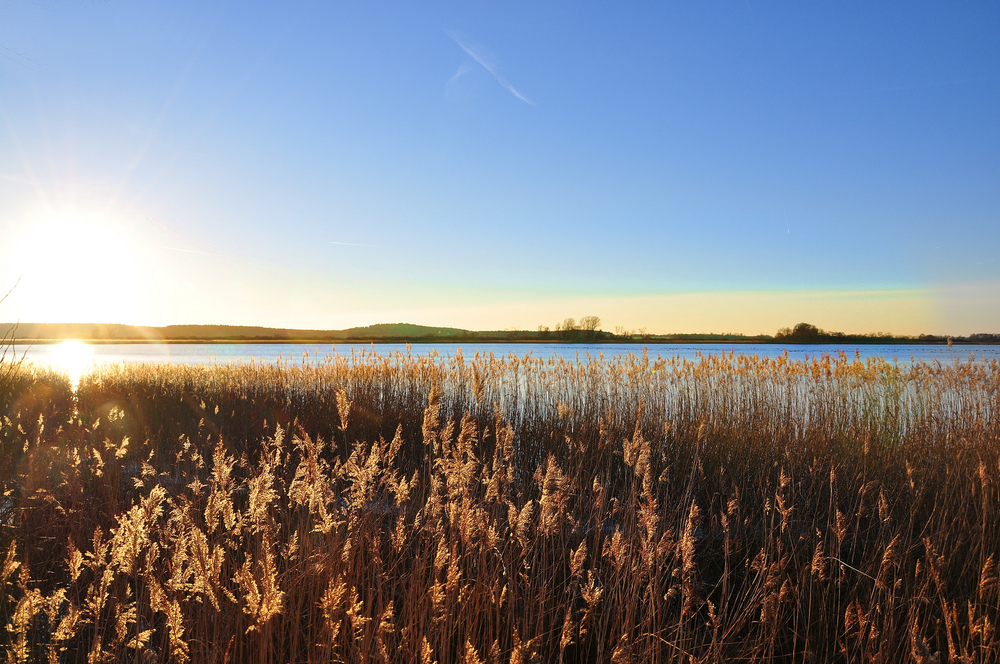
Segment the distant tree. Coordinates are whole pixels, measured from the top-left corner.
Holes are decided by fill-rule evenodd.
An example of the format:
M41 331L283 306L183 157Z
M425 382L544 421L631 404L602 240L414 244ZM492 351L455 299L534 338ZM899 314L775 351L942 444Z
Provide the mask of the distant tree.
M539 325L538 330L539 336L544 339L544 338L548 338L552 335L549 327L544 325Z
M814 343L818 341L823 337L829 335L814 325L802 322L800 322L791 329L783 328L778 331L775 336L776 340L794 343Z
M560 323L556 324L556 331L572 331L578 329L575 319L571 318L566 318Z
M579 320L578 326L581 332L581 336L588 339L593 339L597 337L599 326L600 328L600 318L596 316L585 316Z
M806 323L798 323L793 329L793 336L797 338L815 338L820 336L821 332L819 328L814 325Z
M578 329L575 319L571 318L566 318L561 323L557 324L556 329L562 339L571 339L575 337Z

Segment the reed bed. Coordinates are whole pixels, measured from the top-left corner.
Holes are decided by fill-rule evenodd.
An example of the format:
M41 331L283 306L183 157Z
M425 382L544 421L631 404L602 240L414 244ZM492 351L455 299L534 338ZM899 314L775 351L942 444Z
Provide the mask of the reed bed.
M648 358L418 357L405 353L384 357L364 352L292 362L214 366L135 365L102 367L83 379L75 395L66 377L31 367L20 368L0 401L0 642L11 662L827 662L985 662L998 660L1000 531L997 516L1000 469L1000 364L973 361L944 365L823 356L805 362L734 355L669 360Z

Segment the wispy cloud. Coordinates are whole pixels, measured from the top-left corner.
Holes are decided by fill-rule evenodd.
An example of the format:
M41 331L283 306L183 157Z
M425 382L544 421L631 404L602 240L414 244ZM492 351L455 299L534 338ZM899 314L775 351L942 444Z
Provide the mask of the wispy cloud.
M358 243L344 242L334 241L330 241L329 244L343 246L368 247L373 247L373 245Z
M181 248L165 245L161 245L161 248L170 251L182 253L194 254L211 256L225 258L233 258L225 254L206 251Z
M532 105L536 104L515 88L503 74L498 63L491 56L486 49L461 34L451 31L446 31L449 37L469 56L490 73L499 84L517 98L526 103ZM468 71L460 68L452 78L453 81Z
M472 66L467 62L463 62L458 68L453 76L449 79L449 83L453 82L468 73L472 70Z
M37 64L37 60L25 54L4 45L0 45L0 57L2 57L18 64Z

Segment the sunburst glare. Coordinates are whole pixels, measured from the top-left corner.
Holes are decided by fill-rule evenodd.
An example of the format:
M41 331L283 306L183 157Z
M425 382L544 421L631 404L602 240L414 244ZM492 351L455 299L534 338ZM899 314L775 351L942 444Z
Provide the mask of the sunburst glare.
M83 376L93 366L93 352L89 345L77 340L61 342L52 348L51 361L53 367L66 373L71 381L72 388L75 393Z
M136 306L145 300L140 295L148 284L149 260L141 242L128 223L98 214L64 210L39 216L22 225L8 238L10 244L0 251L0 262L5 263L0 271L8 282L20 277L19 287L12 296L17 305L19 316L42 322L68 322L95 319L111 322L126 322L137 318Z

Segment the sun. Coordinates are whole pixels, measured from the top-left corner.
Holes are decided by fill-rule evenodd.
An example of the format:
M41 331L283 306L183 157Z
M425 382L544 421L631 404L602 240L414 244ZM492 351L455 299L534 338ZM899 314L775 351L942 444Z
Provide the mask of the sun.
M50 355L50 363L53 368L65 372L71 381L73 391L76 391L83 376L91 367L93 363L93 353L90 346L80 341L72 340L62 342L53 346Z
M132 316L136 303L141 301L148 267L143 260L143 251L127 224L117 223L97 215L64 212L50 214L22 225L12 244L14 250L8 258L12 275L21 280L14 294L23 304L24 313L35 322L128 322Z

